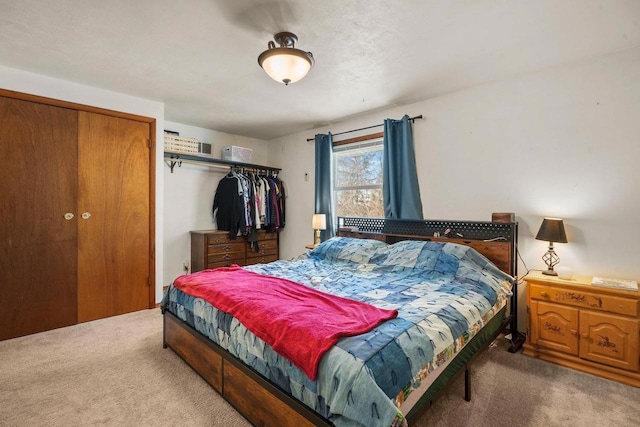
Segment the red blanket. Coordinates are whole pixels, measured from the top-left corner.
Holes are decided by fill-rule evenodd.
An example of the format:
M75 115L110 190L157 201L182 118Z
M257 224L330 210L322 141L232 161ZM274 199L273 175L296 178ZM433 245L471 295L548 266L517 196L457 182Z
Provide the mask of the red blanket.
M328 294L289 280L250 272L236 266L212 270L206 270L177 278L173 283L176 288L190 295L205 299L218 309L228 313L235 317L253 333L267 343L277 352L288 359L308 375L311 380L315 380L320 359L341 337L361 334L371 330L385 320L396 318L398 310L386 310L361 302Z

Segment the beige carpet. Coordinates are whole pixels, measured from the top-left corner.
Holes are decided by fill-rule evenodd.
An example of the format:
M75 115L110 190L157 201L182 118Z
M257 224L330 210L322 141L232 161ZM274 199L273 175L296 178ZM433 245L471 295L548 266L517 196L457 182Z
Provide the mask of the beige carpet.
M236 412L170 350L162 348L162 320L158 308L119 316L6 341L0 342L0 426L249 426L248 422ZM464 402L462 377L419 419L419 426L637 426L640 419L640 390L560 367L519 354L507 353L505 341L499 341L478 359L472 373L473 389L472 402Z

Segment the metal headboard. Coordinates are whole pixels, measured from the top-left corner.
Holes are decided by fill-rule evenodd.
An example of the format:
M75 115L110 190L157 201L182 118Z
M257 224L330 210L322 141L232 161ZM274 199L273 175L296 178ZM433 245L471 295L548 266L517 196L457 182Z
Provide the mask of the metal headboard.
M437 237L447 235L458 238L478 240L486 240L503 239L507 241L513 241L517 232L517 223L470 221L446 220L406 220L375 218L345 217L338 217L338 224L344 224L343 227L365 232L373 232L389 234L424 236L433 236Z

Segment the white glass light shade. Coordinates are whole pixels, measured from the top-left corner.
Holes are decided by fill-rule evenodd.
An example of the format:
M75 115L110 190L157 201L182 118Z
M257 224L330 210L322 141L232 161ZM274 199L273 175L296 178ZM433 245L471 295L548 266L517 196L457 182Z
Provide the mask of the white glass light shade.
M295 48L274 48L266 51L261 54L258 61L261 66L270 77L276 81L286 83L284 84L294 83L305 77L310 70L313 64L313 60L307 53Z
M314 214L312 220L312 228L315 230L325 230L326 228L326 215L324 214Z

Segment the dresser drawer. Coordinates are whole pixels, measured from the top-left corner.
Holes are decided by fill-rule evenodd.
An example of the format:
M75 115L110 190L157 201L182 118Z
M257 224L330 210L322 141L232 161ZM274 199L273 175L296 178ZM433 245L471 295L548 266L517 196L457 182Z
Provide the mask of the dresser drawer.
M235 239L231 239L228 232L219 232L221 233L209 234L207 236L207 241L208 245L215 245L228 243L232 243L243 242L244 238L241 236Z
M278 236L278 233L273 232L269 233L265 231L260 230L259 232L258 230L258 238L257 236L258 241L267 240L277 240Z
M246 261L246 265L248 265L262 263L262 264L267 263L273 262L278 260L278 255L271 255L261 256L259 255L255 257L248 257Z
M224 244L210 245L208 246L207 251L208 254L221 253L229 253L236 252L241 253L245 251L245 245L244 241L235 241L237 242Z
M529 284L530 288L530 297L533 299L560 303L575 306L599 310L631 316L637 316L639 312L639 302L635 299L630 299L609 295L588 292L580 289L575 290L535 284Z
M278 240L265 240L256 242L259 249L257 252L253 250L250 244L247 244L246 251L247 257L251 257L263 255L270 255L278 253Z
M244 251L240 252L227 252L209 253L207 257L207 263L210 264L216 262L243 261L245 257Z

